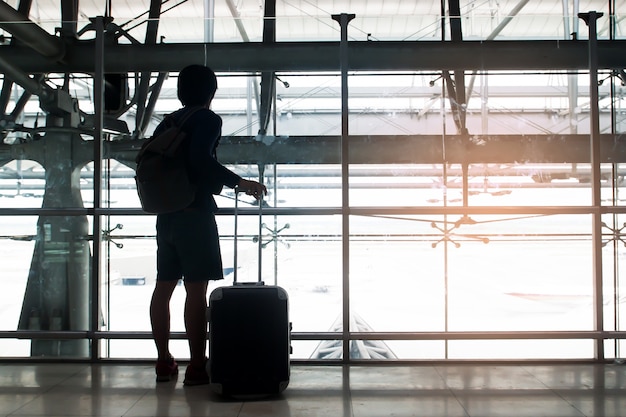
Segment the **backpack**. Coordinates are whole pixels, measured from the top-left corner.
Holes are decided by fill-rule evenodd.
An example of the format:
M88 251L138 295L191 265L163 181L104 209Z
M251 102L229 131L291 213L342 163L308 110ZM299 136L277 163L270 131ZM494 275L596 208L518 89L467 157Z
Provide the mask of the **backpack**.
M196 186L189 178L187 164L186 147L182 146L187 134L181 129L188 118L201 108L196 108L189 111L178 124L169 116L165 117L166 129L157 135L147 138L136 156L136 172L135 179L137 190L142 207L145 212L155 214L168 213L181 210L187 207L195 200Z

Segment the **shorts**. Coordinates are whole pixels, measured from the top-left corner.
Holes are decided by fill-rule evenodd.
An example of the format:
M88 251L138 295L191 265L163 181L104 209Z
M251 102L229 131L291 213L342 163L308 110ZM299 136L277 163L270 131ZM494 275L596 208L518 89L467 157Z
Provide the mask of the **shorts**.
M182 278L187 282L200 282L223 279L223 272L218 230L214 214L208 211L200 210L189 210L173 213L158 215L156 224L157 238L157 281L176 281Z

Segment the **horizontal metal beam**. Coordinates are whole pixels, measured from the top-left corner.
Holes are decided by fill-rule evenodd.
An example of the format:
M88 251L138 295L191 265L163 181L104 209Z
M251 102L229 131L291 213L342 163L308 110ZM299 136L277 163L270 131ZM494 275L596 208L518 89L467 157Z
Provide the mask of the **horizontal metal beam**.
M560 41L540 40L536 41L474 41L452 42L442 41L364 42L358 41L348 42L349 67L350 71L406 71L481 70L588 70L588 41L575 40ZM219 72L310 71L339 71L339 42L280 42L270 44L258 43L190 43L143 45L127 44L107 45L104 54L105 70L109 72L164 71L178 71L190 63L206 64ZM95 67L93 58L95 47L93 41L67 40L67 52L63 63L42 56L29 48L11 45L0 46L0 55L27 73L67 72L72 73L92 73ZM600 69L626 69L626 40L608 41L598 41L598 61Z
M626 339L626 332L622 331L556 331L454 331L446 332L442 331L422 332L350 332L348 340L506 340L533 340L602 339L608 340L615 339ZM82 331L25 331L0 331L0 339L47 339L70 340L80 339L107 340L145 340L153 338L152 333L144 331L98 331L94 332ZM341 340L342 332L294 332L290 334L292 340ZM188 339L185 332L177 331L171 333L171 338L177 340Z
M463 163L486 164L567 163L590 163L590 135L574 135L492 135L463 137L459 135L353 135L349 137L349 160L351 164L448 164ZM262 141L250 136L236 137L222 137L218 151L218 159L225 164L340 164L340 136L268 136ZM626 135L600 134L600 162L605 163L626 163ZM134 169L135 155L144 141L125 139L105 142L104 156L121 162ZM33 143L0 144L0 165L15 159L32 159ZM87 160L92 151L91 141L85 141L75 146L74 155L79 155Z
M464 137L459 135L350 135L350 164L399 164L484 163L520 164L529 163L590 163L590 135L493 135ZM223 137L218 148L218 157L223 164L340 164L340 136L311 136L269 137L260 142L253 137ZM626 163L626 135L608 135L600 135L601 145L600 159L602 163ZM133 166L134 157L142 142L135 140L124 140L104 143L106 156Z
M350 148L349 160L351 164L425 164L448 163L590 163L590 140L588 135L495 135L464 138L458 135L416 135L358 136L349 136ZM340 139L337 135L323 137L278 137L270 143L264 144L253 139L232 137L222 139L218 152L220 159L226 163L241 164L269 163L290 164L340 164ZM612 163L626 163L626 136L618 135L601 135L601 162Z
M14 9L5 2L0 2L0 27L15 36L15 37L38 53L50 59L57 60L61 59L65 52L65 45L60 38L54 36L48 33L38 25Z

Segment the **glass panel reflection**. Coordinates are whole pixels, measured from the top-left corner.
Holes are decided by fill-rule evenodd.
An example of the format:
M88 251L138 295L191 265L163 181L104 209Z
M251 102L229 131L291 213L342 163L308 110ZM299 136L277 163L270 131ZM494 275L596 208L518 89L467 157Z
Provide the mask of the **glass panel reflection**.
M91 258L88 217L84 216L41 216L37 218L29 216L6 216L1 219L5 233L0 240L3 275L10 290L3 293L5 297L1 325L3 329L25 331L87 331L89 326L90 310L89 294L91 271ZM51 356L84 357L89 354L89 340L70 340L32 339L30 350L30 356Z
M2 308L2 314L0 314L0 330L16 330L20 319L26 286L30 273L37 233L37 218L33 216L2 216L0 220L1 229L0 246L0 263L2 270L0 277L3 289L0 293L0 304ZM34 322L32 327L36 327Z
M577 359L593 357L594 344L592 340L563 339L551 340L470 340L464 341L456 340L448 342L449 359L499 359L503 360L510 359Z
M35 161L18 159L10 161L5 164L0 166L0 207L6 208L11 207L15 207L34 208L41 207L45 186L45 173L42 166Z
M380 332L389 331L480 331L593 330L592 282L589 277L592 255L589 216L464 216L465 222L453 222L439 216L389 216L351 217L351 290L350 297L353 320L360 316L364 325L352 331Z
M289 293L290 317L294 332L328 332L340 316L341 308L341 259L340 218L336 216L289 216L264 214L262 220L262 280L268 285L279 285ZM105 277L102 286L102 300L105 319L105 331L150 331L148 308L156 277L156 247L153 216L111 216L111 224L115 226L104 244L107 255ZM258 278L258 242L259 220L256 208L243 206L238 222L238 244L237 281L242 282L255 282ZM225 214L217 216L221 239L221 247L225 280L210 282L209 292L220 286L232 285L234 269L233 215ZM171 303L171 331L184 332L183 312L185 293L184 288L176 288ZM144 357L145 352L126 349L125 357ZM307 352L299 352L298 355L309 356L313 354L315 347ZM118 342L111 342L114 347Z

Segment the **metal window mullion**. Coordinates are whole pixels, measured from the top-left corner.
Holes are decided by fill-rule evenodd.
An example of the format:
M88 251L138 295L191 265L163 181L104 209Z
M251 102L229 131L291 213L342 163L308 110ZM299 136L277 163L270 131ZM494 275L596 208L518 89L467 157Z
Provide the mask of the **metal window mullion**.
M350 332L349 335L352 340L404 340L408 341L423 340L555 340L587 340L610 339L626 339L626 331L609 331L579 330L577 331L457 331L447 332L443 331L405 332ZM90 338L94 340L144 340L153 338L151 331L98 331L94 332L76 331L41 331L24 330L20 331L0 331L0 339L50 339L69 340ZM343 336L343 331L339 332L293 332L291 336L292 340L308 341L329 340L341 340ZM172 339L187 339L185 331L174 331L170 333Z
M586 13L581 13L577 15L586 22L589 30L588 53L590 84L590 150L592 174L592 205L594 209L592 218L593 286L594 331L602 331L604 327L603 310L603 297L602 240L602 231L601 188L599 112L598 76L597 33L597 19L604 14L593 11ZM597 360L604 360L604 339L597 339L595 346Z
M96 28L94 86L94 111L95 115L94 122L94 176L93 180L94 208L99 209L102 204L101 198L102 178L103 133L104 85L104 41L105 17L99 16L92 20ZM99 294L99 288L101 253L100 247L101 235L101 216L96 212L93 217L93 236L90 298L91 297L90 325L89 334L93 334L99 330L100 309ZM99 360L99 344L92 339L91 348L91 360Z
M347 32L348 24L356 15L343 13L332 15L332 19L340 23L341 33L340 49L339 51L341 78L341 123L342 127L341 142L341 152L342 204L341 208L342 218L342 330L342 360L345 364L350 361L350 284L349 276L350 268L350 230L349 223L350 219L349 192L349 117L348 94L348 41Z

